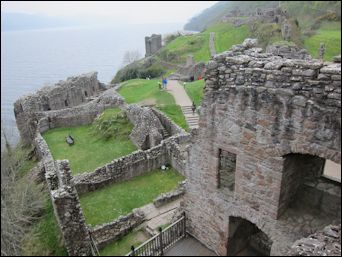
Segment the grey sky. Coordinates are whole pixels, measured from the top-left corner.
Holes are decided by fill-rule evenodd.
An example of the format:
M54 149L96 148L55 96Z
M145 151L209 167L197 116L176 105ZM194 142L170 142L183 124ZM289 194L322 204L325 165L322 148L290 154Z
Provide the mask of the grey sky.
M16 12L34 14L41 14L58 17L72 17L92 19L93 18L110 21L128 23L153 23L176 22L180 22L184 23L192 17L200 12L216 3L218 1L130 1L115 1L111 2L105 1L48 1L44 2L40 1L1 1L1 12Z

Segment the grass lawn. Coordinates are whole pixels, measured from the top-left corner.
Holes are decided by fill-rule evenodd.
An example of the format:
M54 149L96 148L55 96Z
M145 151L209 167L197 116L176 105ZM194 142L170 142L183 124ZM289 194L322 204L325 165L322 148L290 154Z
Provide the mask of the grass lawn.
M327 23L323 23L319 30L318 30L316 34L304 40L305 47L314 58L319 58L319 51L320 43L323 42L325 43L326 51L325 50L324 60L331 61L333 57L341 53L341 24L337 22L331 22Z
M215 42L216 52L219 53L223 52L229 49L232 45L239 44L243 42L245 38L248 38L250 34L249 29L247 25L243 25L239 27L236 27L229 23L219 23L209 27L205 32L209 33L210 32L215 32Z
M173 169L163 172L160 170L156 170L140 176L135 177L127 181L122 182L100 189L96 191L87 193L81 196L80 199L81 205L87 224L94 225L100 224L112 221L119 217L121 215L126 215L132 211L135 208L141 207L152 202L155 198L161 194L175 189L179 182L183 180L183 176Z
M122 83L122 87L119 89L119 93L124 97L126 102L130 104L130 103L134 103L149 102L160 105L166 105L175 104L175 101L172 95L166 91L160 90L158 84L159 80L155 79L151 80L139 79L132 79L134 80L129 80Z
M127 134L133 129L133 124L127 123L117 127L119 127L121 132L123 129L125 133L114 138L107 138L97 131L95 129L93 124L75 127L63 128L58 128L50 130L43 134L43 136L47 143L54 159L68 159L73 174L92 171L96 168L101 166L109 162L118 157L126 155L136 150L136 146L132 143ZM75 145L70 146L65 142L65 138L69 133L75 138ZM103 115L105 118L117 114L117 108L113 109L107 109Z
M160 90L158 84L158 80L154 79L153 80L137 79L129 80L123 83L122 87L119 89L119 93L124 97L127 103L138 103L150 105L156 105L156 107L163 112L177 124L184 129L187 130L188 128L185 118L181 110L180 106L176 105L174 98L171 94L166 91Z
M131 246L134 245L134 247L137 247L149 239L148 238L143 231L136 231L130 233L122 238L118 240L113 243L106 246L101 250L100 251L100 255L103 256L125 256L131 250Z
M188 83L185 85L185 89L188 95L193 102L195 102L196 106L202 105L201 104L203 96L203 91L205 83L203 79L202 80L198 80L190 83Z

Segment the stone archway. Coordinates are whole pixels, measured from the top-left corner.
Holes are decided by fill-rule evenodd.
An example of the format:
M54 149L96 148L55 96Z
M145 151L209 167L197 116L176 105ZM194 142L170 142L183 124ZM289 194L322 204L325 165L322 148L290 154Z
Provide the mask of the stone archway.
M273 243L269 236L267 235L254 224L247 220L240 217L229 217L229 229L227 247L227 256L270 256L271 248Z

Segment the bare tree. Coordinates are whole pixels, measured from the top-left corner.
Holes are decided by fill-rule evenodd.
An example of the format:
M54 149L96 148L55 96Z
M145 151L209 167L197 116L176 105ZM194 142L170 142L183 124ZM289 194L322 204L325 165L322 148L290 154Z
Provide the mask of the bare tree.
M27 152L20 146L1 152L1 256L6 256L21 255L21 248L22 240L25 234L29 230L29 225L37 219L37 217L44 207L45 196L41 191L43 186L36 185L22 173L25 168L25 162L27 158ZM5 133L4 134L4 135L7 140Z
M123 58L123 65L127 65L132 63L140 59L141 57L141 53L137 50L133 50L135 51L126 51Z

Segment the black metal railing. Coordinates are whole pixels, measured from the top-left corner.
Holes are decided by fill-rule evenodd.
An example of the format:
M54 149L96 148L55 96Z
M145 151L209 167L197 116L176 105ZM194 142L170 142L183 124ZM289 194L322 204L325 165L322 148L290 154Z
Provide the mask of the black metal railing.
M131 251L125 256L158 256L163 255L165 251L181 239L185 237L186 233L186 229L185 214L183 217L179 219L175 222L163 230L159 227L159 233L138 247L137 248L131 247Z

